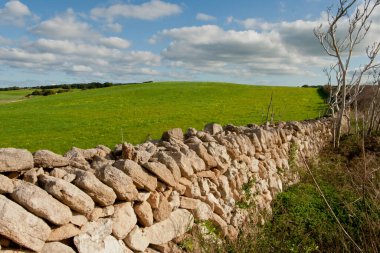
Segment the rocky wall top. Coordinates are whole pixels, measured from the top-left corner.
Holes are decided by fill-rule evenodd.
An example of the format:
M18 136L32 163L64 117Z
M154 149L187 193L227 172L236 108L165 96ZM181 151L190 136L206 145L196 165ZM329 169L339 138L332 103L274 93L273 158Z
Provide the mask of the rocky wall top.
M217 124L208 124L202 132L192 128L184 134L181 129L173 129L164 133L161 140L148 142L134 146L127 143L119 144L112 150L102 145L86 150L75 147L62 156L47 150L39 150L33 154L26 150L7 148L0 148L0 248L9 252L16 249L26 252L32 251L39 252L183 252L177 245L193 225L209 220L222 231L223 236L236 238L240 226L248 217L247 207L253 204L257 210L271 211L270 204L275 195L286 186L297 182L298 174L289 167L297 164L300 151L307 157L314 156L331 137L330 118L309 121L280 123L274 126L258 126L253 124L243 127L228 125L223 127Z

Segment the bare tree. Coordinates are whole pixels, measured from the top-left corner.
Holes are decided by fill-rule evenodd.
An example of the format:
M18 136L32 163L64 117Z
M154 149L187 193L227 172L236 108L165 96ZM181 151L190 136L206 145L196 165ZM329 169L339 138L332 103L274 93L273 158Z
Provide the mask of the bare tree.
M335 59L335 63L330 68L324 70L328 77L328 84L330 87L329 105L332 116L336 119L334 126L334 146L339 146L339 144L342 128L343 120L346 114L347 109L356 101L357 96L361 93L363 86L367 81L370 72L374 69L379 68L379 64L375 61L380 48L380 42L375 42L366 48L367 62L358 68L352 67L352 59L354 51L358 49L358 45L363 41L367 34L372 23L370 19L371 15L377 6L380 5L380 0L365 0L361 1L353 0L339 0L335 13L331 7L327 9L327 22L314 29L314 33L327 54Z

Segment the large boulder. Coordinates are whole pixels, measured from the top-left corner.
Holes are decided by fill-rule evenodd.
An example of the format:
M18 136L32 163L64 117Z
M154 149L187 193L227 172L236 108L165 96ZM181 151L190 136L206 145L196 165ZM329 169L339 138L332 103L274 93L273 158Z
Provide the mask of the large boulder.
M35 251L40 251L43 247L45 242L49 236L51 231L49 226L41 219L32 214L19 205L8 199L4 196L0 194L0 235L4 236L8 238L18 244L24 247L31 249Z
M182 209L178 209L173 211L168 218L149 227L144 229L145 234L151 244L156 244L158 245L166 243L179 236L185 233L192 227L194 222L194 218L192 214L188 210Z
M15 188L11 195L12 199L27 209L34 214L51 222L57 225L62 225L68 223L72 216L71 209L54 198L45 191L37 186L33 184L19 180L14 182Z
M69 159L67 158L52 152L48 150L40 150L34 153L34 163L35 167L52 168L59 167L63 167L69 165Z
M95 204L91 197L89 196L74 185L62 179L57 178L45 175L40 175L39 179L44 189L60 201L68 206L73 210L83 214L87 214L91 212L94 208Z
M136 199L138 192L135 185L133 184L133 180L127 175L120 170L112 166L108 165L97 169L95 172L96 177L102 181L105 184L112 188L115 192L119 200L123 200L132 201Z
M33 168L34 163L33 159L33 155L27 150L23 149L7 148L0 148L0 172L19 171L27 170Z

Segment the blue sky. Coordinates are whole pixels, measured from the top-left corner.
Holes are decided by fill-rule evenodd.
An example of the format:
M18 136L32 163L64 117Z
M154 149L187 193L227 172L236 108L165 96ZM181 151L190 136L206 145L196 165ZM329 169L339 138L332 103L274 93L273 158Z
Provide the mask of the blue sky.
M184 1L152 0L148 1L118 0L101 1L95 0L68 0L62 1L34 0L6 1L0 0L0 86L66 83L99 81L128 82L176 80L225 81L239 83L298 86L305 84L319 85L327 81L321 70L330 64L330 60L325 57L317 40L313 34L313 28L324 22L326 8L337 2L333 0L270 0L264 1L242 0L237 1L225 0L198 0ZM379 22L374 22L372 29L374 33L368 39L376 38L380 31ZM376 12L375 19L380 22L380 15Z

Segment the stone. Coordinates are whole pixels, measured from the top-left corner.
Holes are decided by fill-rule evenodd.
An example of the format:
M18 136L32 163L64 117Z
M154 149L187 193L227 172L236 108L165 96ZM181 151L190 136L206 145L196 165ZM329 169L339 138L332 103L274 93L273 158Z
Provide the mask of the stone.
M92 198L95 202L101 206L105 206L112 205L115 201L117 197L113 189L104 184L98 179L97 179L95 175L89 172L78 169L74 169L69 171L77 176L73 182L76 186L80 188Z
M47 240L48 241L59 241L73 237L78 235L81 231L81 230L72 224L69 223L54 229L53 228Z
M70 223L71 223L77 226L81 227L87 223L88 221L86 217L86 216L83 215L78 213L73 213L71 220L70 218Z
M124 239L132 229L133 229L137 222L137 218L130 202L125 202L127 203L123 203L115 205L115 211L112 217L113 224L112 227L112 234L118 239Z
M82 226L81 232L78 236L74 237L74 243L79 253L125 253L125 246L119 241L111 235L112 229L112 219L99 219L98 221L92 222L87 223L83 228Z
M174 151L172 152L168 152L168 155L172 157L175 161L180 169L180 170L182 177L189 177L194 174L194 171L191 162L187 157L186 155L179 151Z
M149 162L147 163L146 163L142 166L145 168L153 174L154 174L162 181L168 185L174 187L177 183L174 178L172 174L168 168L163 164L158 162Z
M186 197L182 196L180 196L180 208L187 209L191 209L189 210L196 209L198 207L200 200Z
M113 205L102 208L99 207L95 207L93 211L87 216L88 220L93 221L95 221L99 219L100 218L108 217L114 214L114 206L111 206Z
M195 219L202 221L207 220L208 220L212 217L213 213L213 211L212 209L207 203L200 201L198 204L197 208L192 210L192 214L194 215Z
M28 151L24 149L6 148L0 148L0 172L4 172L19 171L27 170L33 168L34 163L33 159L33 155Z
M144 202L137 204L134 205L134 209L135 213L137 216L139 223L141 223L144 227L148 227L152 225L153 223L153 212L151 207L148 202L144 201Z
M66 157L64 157L48 150L38 150L38 151L34 153L34 166L37 167L49 168L64 167L69 165L69 159Z
M70 247L60 242L48 242L50 243L45 243L44 247L42 248L41 253L75 253L75 251Z
M157 208L153 209L153 214L154 220L158 222L164 220L168 218L172 210L172 209L167 198L162 195L161 195L159 204Z
M23 175L23 180L27 182L29 182L33 184L36 184L38 180L38 176L42 174L44 174L44 170L41 168L33 168L29 170Z
M165 152L161 152L163 151L157 153L157 157L159 162L165 165L171 172L172 173L175 180L176 181L178 181L181 177L181 171L177 164L175 160Z
M156 189L157 185L157 178L156 178L149 174L139 165L135 162L131 160L119 160L114 163L114 166L122 171L132 178L133 182L140 188L143 188L149 191L153 191Z
M152 208L158 208L160 201L160 194L157 192L152 192L149 197L146 201L149 203Z
M212 135L215 135L219 133L223 132L223 127L221 125L214 123L208 123L210 124L206 124L204 128L204 132L206 132Z
M15 186L14 190L10 195L14 201L18 203L34 214L51 222L57 225L61 225L65 224L69 222L72 216L71 210L65 205L55 199L45 191L37 186L33 184L19 180L14 182Z
M87 214L91 212L94 208L95 204L91 197L74 185L67 182L65 180L45 175L40 175L39 179L43 188L49 193L73 210L79 213L83 214Z
M188 231L192 227L194 222L194 218L192 214L188 210L182 209L178 209L173 211L168 218L149 227L144 229L146 236L151 244L156 244L158 245L166 243L177 237L182 235Z
M19 245L35 251L41 251L51 231L49 226L41 219L32 214L19 205L0 194L0 234L8 238Z
M138 192L137 196L136 201L141 202L147 201L149 198L151 194L151 192L139 191L141 192Z
M133 183L132 179L122 171L110 165L108 165L103 167L96 170L95 175L99 179L105 184L112 188L115 192L119 200L124 200L131 201L135 200L138 193L136 187Z
M170 141L172 139L178 140L183 142L184 136L183 132L181 128L175 128L170 130L169 130L163 133L163 134L161 139L165 141Z
M141 230L138 226L135 226L132 230L123 241L127 244L127 246L133 250L135 250L141 252L145 251L148 246L149 246L150 242L145 232Z
M14 186L12 180L5 176L1 174L0 175L0 194L9 193L13 192Z
M198 143L194 144L189 144L189 147L194 151L195 151L198 156L205 162L206 166L208 169L213 168L218 166L217 162L214 157L209 154L207 150L202 143Z

